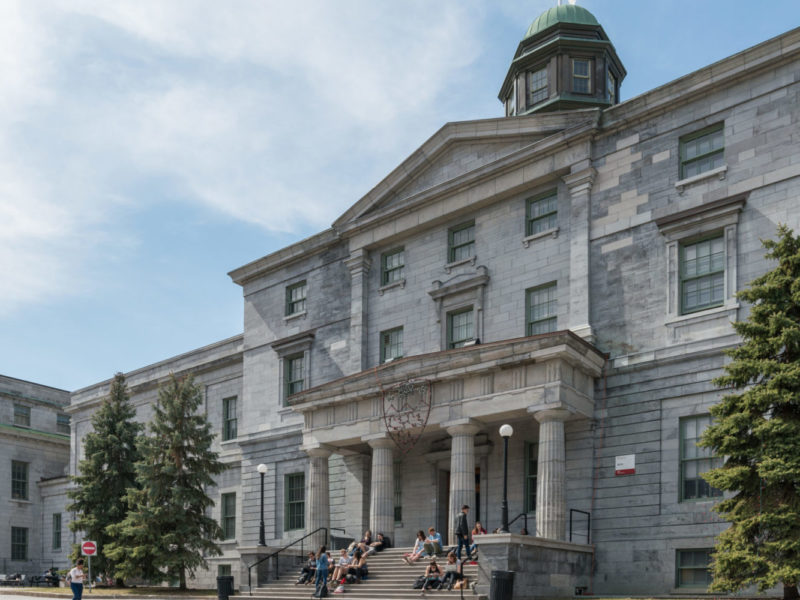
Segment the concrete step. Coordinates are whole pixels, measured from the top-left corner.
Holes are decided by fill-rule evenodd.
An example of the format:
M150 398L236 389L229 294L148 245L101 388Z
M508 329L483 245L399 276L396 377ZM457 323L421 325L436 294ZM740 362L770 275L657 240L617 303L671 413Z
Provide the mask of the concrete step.
M428 564L429 559L423 559L410 566L402 560L404 554L410 553L411 548L393 548L368 556L369 577L364 582L352 584L345 584L345 593L337 596L349 596L379 600L407 600L420 597L421 590L413 589L413 584L417 577L423 574ZM294 585L301 569L297 568L282 574L278 579L252 590L252 598L268 600L298 600L312 597L315 585ZM464 564L463 572L470 582L476 581L480 565ZM435 590L426 592L427 597L439 596L456 598L461 596L458 590ZM329 582L328 587L331 597L338 584ZM473 599L477 598L469 588L463 595ZM445 556L437 557L437 561L442 566L446 561Z

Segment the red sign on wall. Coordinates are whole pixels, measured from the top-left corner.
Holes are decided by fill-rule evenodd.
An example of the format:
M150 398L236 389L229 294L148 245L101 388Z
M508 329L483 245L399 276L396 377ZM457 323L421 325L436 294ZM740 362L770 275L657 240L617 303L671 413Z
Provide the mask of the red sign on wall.
M624 475L628 475L635 474L635 455L624 455L615 457L615 476Z
M83 541L81 545L81 551L82 555L87 556L93 556L97 554L97 544L93 541Z

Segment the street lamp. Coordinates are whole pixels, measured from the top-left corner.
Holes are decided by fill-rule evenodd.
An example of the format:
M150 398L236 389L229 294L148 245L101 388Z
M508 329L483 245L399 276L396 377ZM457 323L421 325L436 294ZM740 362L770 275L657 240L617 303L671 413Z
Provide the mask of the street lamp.
M504 441L503 460L503 498L501 508L501 532L509 533L508 514L507 489L508 473L508 443L509 439L513 434L513 428L510 424L505 424L500 427L499 432Z
M262 463L257 466L257 470L260 475L260 514L259 537L259 546L266 546L264 516L264 477L267 471L267 465Z

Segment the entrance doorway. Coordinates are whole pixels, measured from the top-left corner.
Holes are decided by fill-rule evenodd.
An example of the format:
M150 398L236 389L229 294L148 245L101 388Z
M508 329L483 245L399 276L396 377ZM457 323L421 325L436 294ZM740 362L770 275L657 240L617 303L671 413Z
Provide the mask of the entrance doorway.
M446 545L449 535L449 527L450 517L449 513L450 497L450 471L439 470L437 480L436 527Z

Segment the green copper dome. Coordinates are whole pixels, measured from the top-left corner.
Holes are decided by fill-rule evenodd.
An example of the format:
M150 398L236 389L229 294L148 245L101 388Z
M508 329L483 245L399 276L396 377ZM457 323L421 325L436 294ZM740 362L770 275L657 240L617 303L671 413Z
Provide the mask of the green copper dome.
M599 26L599 23L593 15L586 9L580 6L568 4L553 7L544 12L532 22L526 34L524 40L539 33L558 23L566 23L595 26Z

